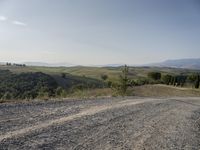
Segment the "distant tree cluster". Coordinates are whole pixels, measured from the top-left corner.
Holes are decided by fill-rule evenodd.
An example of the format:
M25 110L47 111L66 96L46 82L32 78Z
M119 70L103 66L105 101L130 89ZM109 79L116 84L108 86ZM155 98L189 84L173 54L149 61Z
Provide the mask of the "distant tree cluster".
M168 75L163 75L162 80L164 83L164 84L168 85L179 86L183 87L184 86L186 82L188 77L185 75L172 75L166 74Z
M137 80L133 80L131 81L131 85L137 85L154 84L158 84L156 83L163 84L176 86L180 86L182 87L186 85L184 84L189 84L193 86L191 87L198 88L200 87L200 74L198 73L194 73L189 75L179 74L178 75L172 74L163 74L159 72L149 72L147 75L148 78L138 78Z
M6 65L9 66L15 66L22 67L26 67L26 65L24 64L20 64L12 63L14 64L7 62Z
M190 74L192 75L188 76L188 80L193 84L193 87L198 89L200 85L200 74L196 73L193 73L195 74Z
M13 66L23 67L27 67L26 66L25 64L15 64L14 62Z
M7 66L11 66L13 64L8 62L6 64Z
M168 75L163 75L162 80L164 83L164 84L168 85L179 86L183 87L186 83L191 84L193 85L191 86L198 89L200 84L200 75L197 73L193 73L195 74L187 75L172 75L166 74Z

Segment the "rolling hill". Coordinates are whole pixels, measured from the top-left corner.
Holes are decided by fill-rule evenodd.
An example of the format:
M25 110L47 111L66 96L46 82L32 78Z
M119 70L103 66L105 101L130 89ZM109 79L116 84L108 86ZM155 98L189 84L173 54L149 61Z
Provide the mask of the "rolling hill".
M150 64L146 66L151 66L162 67L166 67L179 68L194 69L198 69L199 71L200 67L200 58L195 58L197 59L181 59L171 60L167 60L163 62Z

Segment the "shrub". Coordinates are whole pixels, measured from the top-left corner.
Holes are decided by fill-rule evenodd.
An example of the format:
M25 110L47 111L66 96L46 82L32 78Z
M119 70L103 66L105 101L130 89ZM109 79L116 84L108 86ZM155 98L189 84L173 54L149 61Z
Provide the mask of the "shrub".
M61 73L61 77L64 78L66 78L66 74L65 73Z
M200 79L200 75L196 73L197 74L193 74L189 76L188 75L188 79L193 85L193 87L198 89L199 87Z
M108 79L108 76L104 74L102 76L101 74L101 78L104 82L105 81Z
M112 81L108 81L107 84L110 89L112 86Z
M167 85L169 85L171 81L172 77L172 75L166 74L168 75L163 75L162 78L163 83Z
M198 89L199 88L200 76L198 74L196 77L195 84L195 88Z
M149 78L155 80L160 80L161 78L161 73L159 72L149 72L148 75Z
M122 70L122 73L119 77L119 82L117 83L112 83L111 89L112 87L113 91L120 95L125 96L129 85L128 81L129 83L128 75L129 69L127 65L125 65Z
M120 75L120 89L121 95L125 95L128 87L128 80L129 82L128 75L129 69L127 65L126 64L122 70L122 75Z
M10 92L6 92L2 97L1 99L4 100L10 100L14 97L13 96Z

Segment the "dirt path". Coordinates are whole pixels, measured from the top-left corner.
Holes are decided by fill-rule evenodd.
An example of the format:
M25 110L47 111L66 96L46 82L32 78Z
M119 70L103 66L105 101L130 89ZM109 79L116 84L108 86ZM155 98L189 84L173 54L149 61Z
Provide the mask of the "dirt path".
M133 98L131 99L119 99L75 101L67 101L40 103L14 104L0 104L0 149L196 149L200 149L200 98L173 98L165 99Z

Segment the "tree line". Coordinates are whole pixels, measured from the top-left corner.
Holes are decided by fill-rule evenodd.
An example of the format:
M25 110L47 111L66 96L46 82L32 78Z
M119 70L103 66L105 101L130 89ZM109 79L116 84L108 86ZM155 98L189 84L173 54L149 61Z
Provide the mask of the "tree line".
M163 75L159 72L150 72L149 74L148 72L148 77L156 81L161 81L159 82L167 85L180 86L182 87L185 86L186 83L191 84L194 88L198 89L200 84L200 75L199 73L195 73L188 75L177 75L165 74Z
M12 63L7 62L6 65L7 66L15 66L22 67L26 67L26 64L22 64Z

